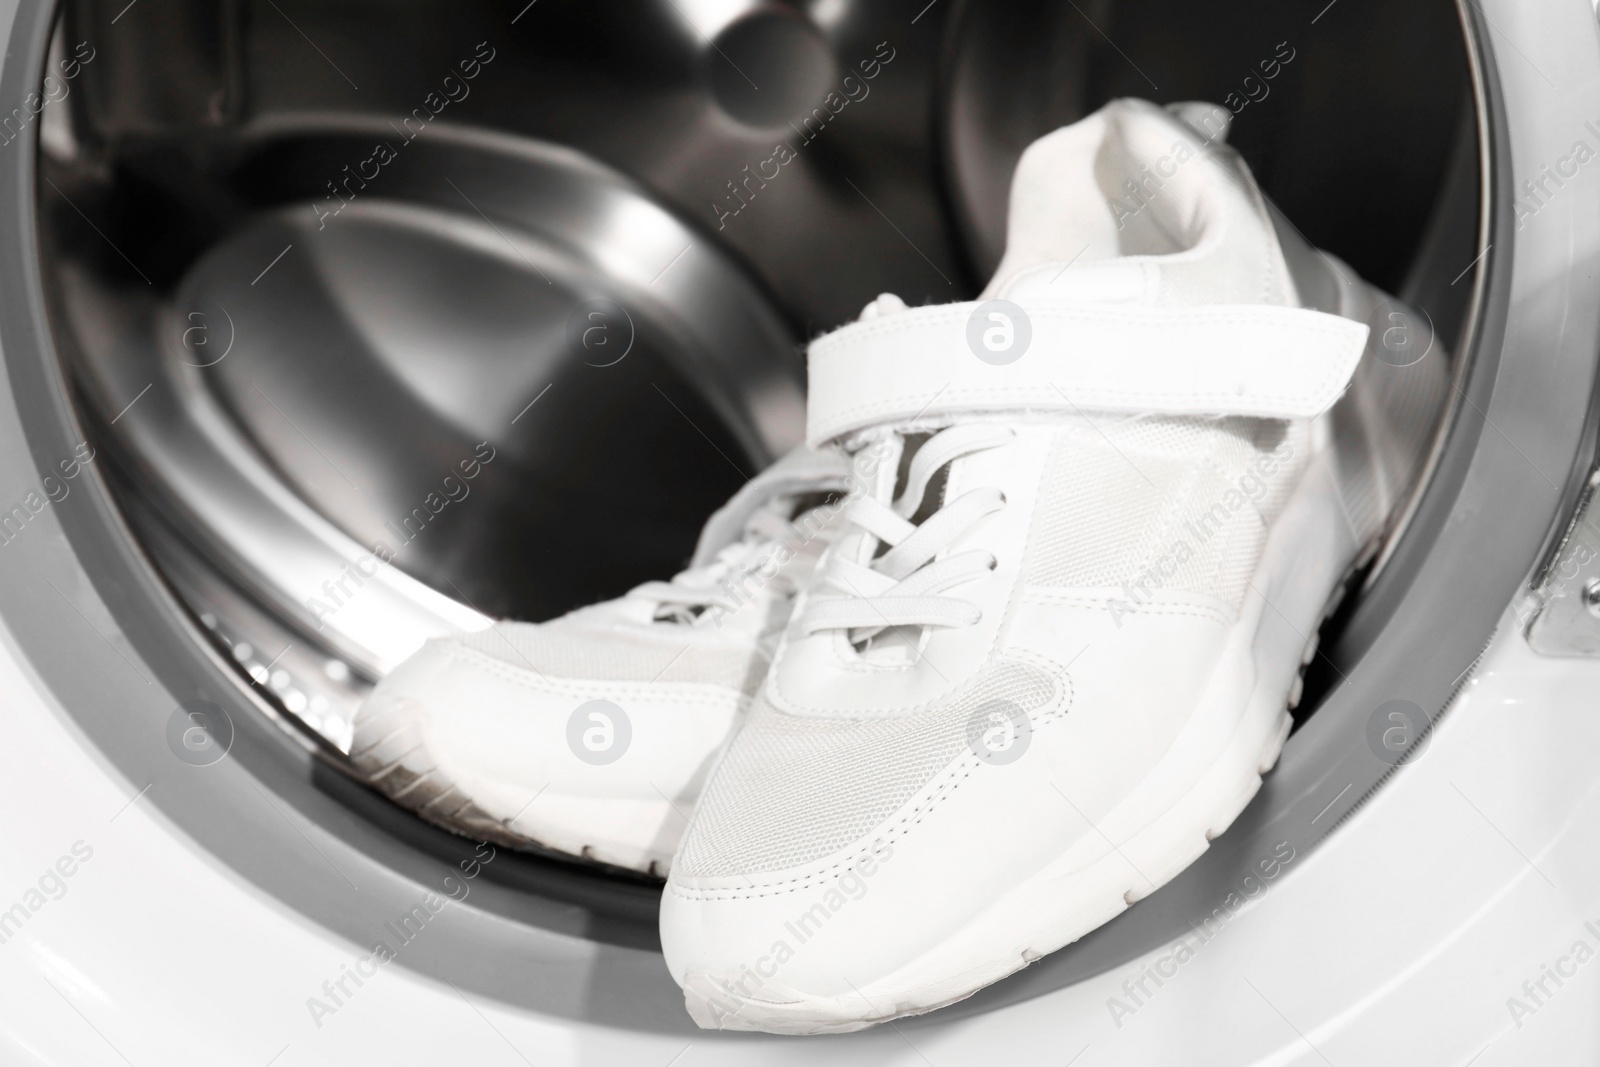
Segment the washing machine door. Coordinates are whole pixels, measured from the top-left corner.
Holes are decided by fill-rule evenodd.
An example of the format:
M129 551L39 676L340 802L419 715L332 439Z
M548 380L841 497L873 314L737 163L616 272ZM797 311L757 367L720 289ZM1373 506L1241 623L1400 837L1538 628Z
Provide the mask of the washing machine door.
M1439 725L1491 639L1585 594L1518 600L1560 562L1594 461L1600 201L1582 144L1600 146L1600 42L1589 6L1471 2L1187 5L746 3L116 2L6 6L0 118L0 487L0 600L18 693L7 831L47 866L79 844L118 860L142 913L126 915L109 888L30 919L3 981L49 1012L155 1059L207 1062L206 1042L268 1063L441 1049L579 1062L703 1057L805 1062L822 1046L694 1031L655 940L659 881L584 862L470 842L424 824L366 787L347 758L353 709L371 685L426 637L504 616L542 620L678 569L705 514L801 434L804 341L889 289L915 303L968 298L999 259L1007 182L1024 145L1116 96L1237 101L1231 136L1285 219L1423 312L1448 355L1452 398L1435 425L1426 476L1346 608L1328 622L1282 761L1240 819L1183 875L1097 932L960 1004L893 1031L828 1042L827 1056L967 1061L1010 1020L1012 1047L1066 1060L1106 1027L1103 982L1203 923L1273 855L1312 856L1340 836L1428 733L1375 750L1373 714L1397 700ZM1172 1034L1229 1061L1237 1037L1189 1017ZM870 62L871 91L830 112L811 106ZM68 825L108 789L126 802L91 833ZM166 945L148 990L133 991L127 957ZM170 1035L189 996L207 1008L200 1039ZM750 171L792 137L804 146L774 179ZM47 1063L38 1029L22 1017L6 1039ZM378 542L407 549L376 579L363 567ZM446 897L415 936L405 917Z

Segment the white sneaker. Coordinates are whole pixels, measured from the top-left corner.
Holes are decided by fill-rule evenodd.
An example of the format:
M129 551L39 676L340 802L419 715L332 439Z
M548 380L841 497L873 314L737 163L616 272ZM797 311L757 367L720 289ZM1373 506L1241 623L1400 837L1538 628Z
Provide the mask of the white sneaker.
M1012 184L1008 253L981 302L883 312L816 341L810 349L809 437L862 455L886 447L888 462L857 462L863 493L801 602L748 719L715 769L670 873L660 919L666 961L701 1027L808 1033L847 1031L956 1002L1108 921L1191 863L1246 805L1281 751L1301 669L1331 598L1414 478L1444 391L1442 351L1425 355L1429 332L1341 265L1276 227L1244 163L1203 128L1211 109L1121 101L1030 146ZM1386 324L1388 350L1368 345L1370 315Z
M669 582L649 582L626 595L541 624L503 622L481 631L432 640L380 682L356 715L351 756L356 764L390 798L449 830L515 847L533 845L640 871L664 874L712 762L765 676L773 648L788 619L798 582L814 567L844 505L828 498L844 490L849 466L840 454L800 449L760 474L711 518L702 534L691 568Z

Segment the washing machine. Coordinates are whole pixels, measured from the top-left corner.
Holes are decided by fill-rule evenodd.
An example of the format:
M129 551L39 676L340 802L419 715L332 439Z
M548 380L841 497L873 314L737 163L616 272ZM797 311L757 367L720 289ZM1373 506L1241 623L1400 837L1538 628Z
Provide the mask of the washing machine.
M0 604L5 740L0 752L0 1061L9 1064L809 1064L1594 1064L1600 1051L1600 518L1594 502L1600 319L1600 37L1588 3L1464 0L1177 3L1166 0L467 0L9 0L0 4ZM1117 97L1217 101L1280 218L1416 308L1451 383L1420 485L1321 639L1282 759L1244 814L1181 876L1098 931L955 1006L845 1037L792 1038L696 1030L660 957L657 880L588 861L456 837L387 802L348 761L353 711L371 685L429 636L503 617L541 620L680 568L705 514L802 434L805 342L888 290L917 303L971 298L1000 258L1010 173L1027 143Z

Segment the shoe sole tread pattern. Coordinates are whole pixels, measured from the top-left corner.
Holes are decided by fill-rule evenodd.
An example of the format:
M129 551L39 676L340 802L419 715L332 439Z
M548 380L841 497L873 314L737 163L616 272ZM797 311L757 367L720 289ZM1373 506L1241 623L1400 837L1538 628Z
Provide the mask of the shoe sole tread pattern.
M509 848L542 848L540 843L513 830L507 823L486 813L456 787L436 764L421 737L417 721L420 710L409 700L387 700L363 706L357 716L350 758L368 785L430 823L457 834ZM457 805L446 813L440 809L441 802L457 799Z

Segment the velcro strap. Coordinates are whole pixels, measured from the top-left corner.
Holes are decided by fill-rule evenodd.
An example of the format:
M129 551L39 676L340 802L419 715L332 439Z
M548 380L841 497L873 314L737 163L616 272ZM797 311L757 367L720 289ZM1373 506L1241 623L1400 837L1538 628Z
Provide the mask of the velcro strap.
M1031 301L1020 310L1003 302L946 304L908 310L849 325L813 341L809 351L808 440L816 446L873 425L970 412L1107 412L1309 418L1326 411L1343 394L1363 353L1369 330L1365 324L1322 312L1262 305L1218 305L1178 308Z

